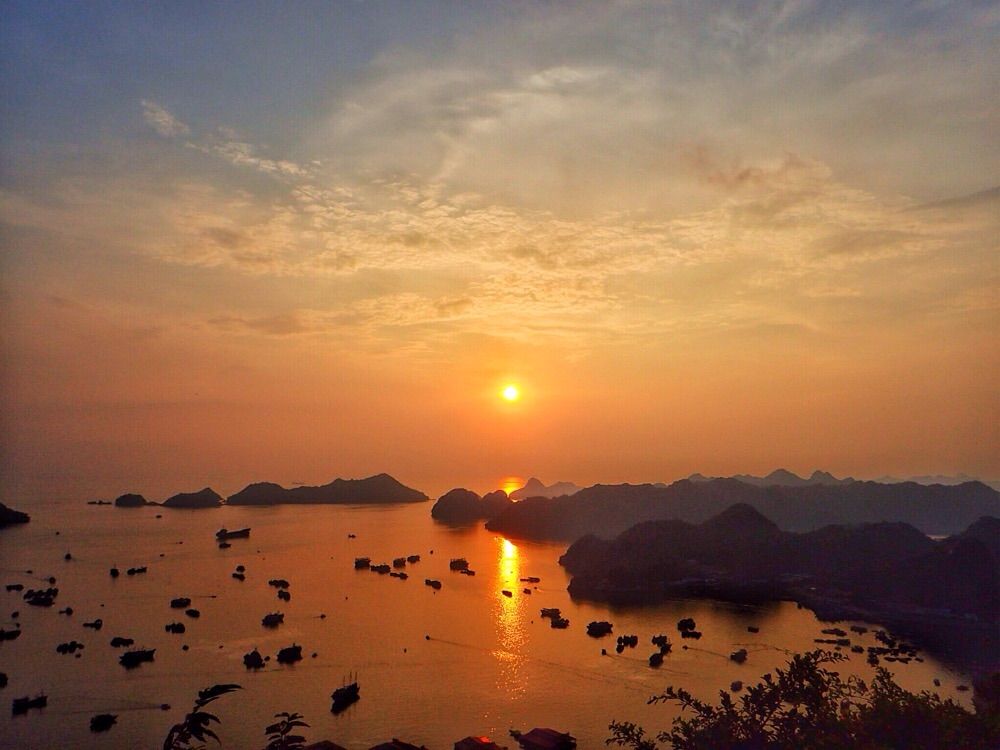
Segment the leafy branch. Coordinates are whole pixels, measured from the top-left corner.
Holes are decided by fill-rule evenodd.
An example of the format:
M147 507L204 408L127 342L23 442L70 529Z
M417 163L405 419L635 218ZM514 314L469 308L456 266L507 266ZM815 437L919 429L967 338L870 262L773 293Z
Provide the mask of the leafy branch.
M205 743L208 737L219 743L218 737L211 728L211 723L219 723L218 717L202 709L223 695L243 688L235 684L218 684L200 691L192 709L182 721L171 727L163 745L163 750L201 750L205 749L205 744L192 744L192 742Z

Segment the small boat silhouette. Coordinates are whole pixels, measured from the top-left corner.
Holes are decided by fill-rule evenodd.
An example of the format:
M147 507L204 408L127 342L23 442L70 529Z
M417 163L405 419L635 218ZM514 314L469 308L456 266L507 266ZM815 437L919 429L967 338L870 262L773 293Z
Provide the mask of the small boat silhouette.
M346 684L334 690L331 696L332 702L331 713L338 714L360 699L360 690L356 674L348 678L353 680L350 684Z

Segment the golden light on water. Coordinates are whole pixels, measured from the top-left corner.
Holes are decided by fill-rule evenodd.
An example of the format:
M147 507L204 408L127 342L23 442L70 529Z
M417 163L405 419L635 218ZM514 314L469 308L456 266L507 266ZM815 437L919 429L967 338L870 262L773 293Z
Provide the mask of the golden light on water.
M521 569L520 553L516 545L504 538L497 536L497 569L495 581L495 615L499 648L491 652L499 664L497 688L512 696L521 694L525 689L519 675L524 659L522 651L525 641L523 598L520 585ZM503 594L504 589L512 593L511 597Z
M518 549L513 543L506 539L502 539L502 561L512 561L512 565L516 566L519 560ZM518 570L511 571L516 574L520 571Z

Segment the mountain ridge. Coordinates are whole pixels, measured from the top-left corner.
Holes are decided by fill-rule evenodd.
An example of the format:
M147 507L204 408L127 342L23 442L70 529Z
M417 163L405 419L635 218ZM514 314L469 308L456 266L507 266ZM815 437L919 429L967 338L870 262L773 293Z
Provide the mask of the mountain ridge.
M1000 493L979 481L955 485L884 484L857 480L846 483L762 487L732 478L701 480L682 479L664 487L646 484L594 485L569 496L554 498L528 498L509 507L485 525L491 530L521 538L571 541L589 533L612 536L640 522L675 518L689 522L701 522L735 503L748 503L787 531L807 531L831 524L849 524L885 521L906 521L927 534L956 534L981 516L1000 516Z

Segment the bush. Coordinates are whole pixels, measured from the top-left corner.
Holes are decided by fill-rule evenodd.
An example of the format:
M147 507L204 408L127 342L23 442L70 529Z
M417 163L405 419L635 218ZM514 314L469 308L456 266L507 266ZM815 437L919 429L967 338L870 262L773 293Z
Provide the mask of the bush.
M845 679L824 665L846 660L843 654L819 650L794 656L785 669L776 669L776 678L767 673L761 682L747 689L737 702L729 692L721 691L718 705L705 704L681 688L668 687L662 694L651 697L648 703L675 702L694 716L674 718L671 730L651 736L634 723L613 721L609 728L613 735L605 742L637 750L656 750L661 742L676 750L782 750L852 748L863 750L931 750L946 748L968 750L1000 747L1000 727L995 714L970 712L950 699L944 700L927 690L915 695L898 686L887 669L879 668L870 684L854 676Z

